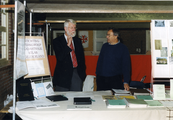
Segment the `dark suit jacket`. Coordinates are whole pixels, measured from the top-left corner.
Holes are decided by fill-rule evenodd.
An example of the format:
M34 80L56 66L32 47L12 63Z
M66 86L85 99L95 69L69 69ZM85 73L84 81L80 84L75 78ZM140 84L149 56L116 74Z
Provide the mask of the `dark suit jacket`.
M58 37L53 40L53 46L57 61L54 73L53 80L53 85L55 86L57 85L61 87L68 88L69 90L71 83L71 82L73 71L73 64L71 58L70 52L72 51L70 47L67 46L67 43L65 38L63 34L62 36ZM73 42L75 47L75 51L78 64L77 70L80 78L84 81L86 76L86 75L85 68L86 70L85 61L83 47L81 41L82 40L76 37L73 37Z

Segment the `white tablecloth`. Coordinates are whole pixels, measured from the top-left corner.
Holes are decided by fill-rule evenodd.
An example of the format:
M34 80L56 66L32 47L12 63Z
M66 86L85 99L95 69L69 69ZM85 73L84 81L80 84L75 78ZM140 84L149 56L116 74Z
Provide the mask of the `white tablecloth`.
M92 92L84 92L86 93L78 92L68 92L67 95L64 91L56 94L63 94L68 96L69 100L67 101L54 102L61 106L59 107L51 108L39 109L33 108L29 108L22 110L18 111L17 109L16 113L24 120L167 120L166 117L168 114L167 112L167 108L163 107L159 108L137 108L109 109L107 108L105 103L103 100L101 95L111 95L111 91L96 91ZM67 110L67 105L73 105L73 97L77 97L78 96L88 96L92 97L95 101L96 102L92 102L92 110ZM46 100L48 99L44 98L42 98Z

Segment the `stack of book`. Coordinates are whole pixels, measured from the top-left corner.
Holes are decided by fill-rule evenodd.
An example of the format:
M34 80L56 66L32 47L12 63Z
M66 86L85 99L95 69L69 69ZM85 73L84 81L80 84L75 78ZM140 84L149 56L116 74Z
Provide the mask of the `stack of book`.
M130 91L119 89L112 89L112 90L114 93L114 95L131 95Z
M131 99L125 98L125 101L128 107L131 108L145 108L149 105L142 99Z
M107 100L106 102L107 108L126 108L126 104L124 100L125 99L120 99L116 100Z

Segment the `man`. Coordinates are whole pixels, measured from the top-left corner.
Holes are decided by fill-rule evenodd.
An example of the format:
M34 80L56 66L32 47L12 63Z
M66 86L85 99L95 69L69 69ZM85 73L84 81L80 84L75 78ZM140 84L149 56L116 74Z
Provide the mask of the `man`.
M71 19L66 19L64 25L65 34L61 36L54 39L53 42L53 46L55 53L57 61L56 66L54 73L53 79L53 83L55 91L81 91L83 86L83 81L84 81L86 76L85 69L86 68L85 64L84 53L82 43L80 38L75 37L76 33L76 23L75 21Z
M97 86L97 90L111 90L112 88L117 89L122 89L129 90L129 86L131 66L130 57L127 47L124 44L120 43L119 37L119 33L113 28L112 28L108 30L107 35L107 43L105 43L102 47L97 64L96 73L97 77L96 78ZM124 78L124 84L123 82L122 78L123 80ZM122 77L123 74L123 79Z

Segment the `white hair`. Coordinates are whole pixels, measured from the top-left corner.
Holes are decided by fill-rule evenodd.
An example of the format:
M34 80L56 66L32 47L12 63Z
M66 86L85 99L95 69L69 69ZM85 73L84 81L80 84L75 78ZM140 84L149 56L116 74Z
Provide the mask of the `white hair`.
M65 19L64 26L64 27L68 27L68 26L70 22L76 25L76 22L72 19L67 19L66 21Z

